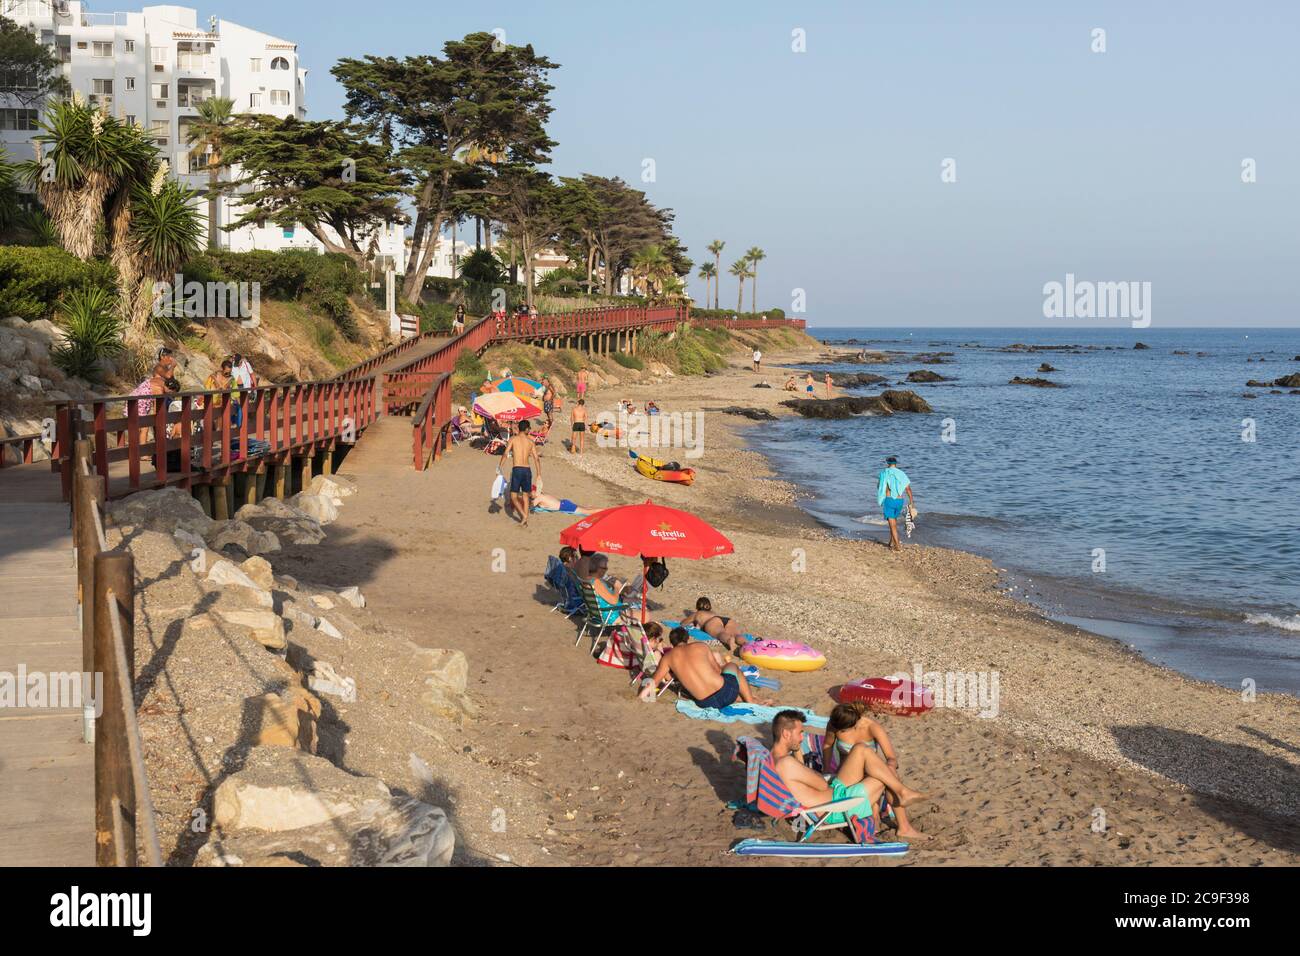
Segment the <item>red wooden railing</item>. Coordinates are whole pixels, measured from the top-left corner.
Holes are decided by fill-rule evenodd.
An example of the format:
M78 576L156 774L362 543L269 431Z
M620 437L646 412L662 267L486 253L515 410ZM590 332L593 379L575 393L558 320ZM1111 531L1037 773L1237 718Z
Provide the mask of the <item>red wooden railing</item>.
M802 330L806 329L806 320L802 319L779 318L761 319L706 319L694 318L691 323L696 327L710 329L752 330L757 329L773 329L788 328Z
M104 479L108 497L118 497L141 489L216 483L235 473L258 470L265 463L330 448L338 441L352 442L377 416L374 378L368 379L262 386L240 392L241 427L234 427L234 408L229 391L194 391L154 397L119 396L59 403L57 418L58 447L70 449L76 438L94 437L94 471ZM71 493L72 456L57 456L53 466L62 472L65 496ZM180 452L176 467L169 467L168 452ZM179 403L179 410L169 410L173 402Z
M687 319L688 313L684 307L617 307L582 309L566 313L533 317L513 315L494 320L494 338L498 340L541 339L638 330L672 331L677 324Z
M8 459L11 447L19 461L13 464L31 464L34 460L34 445L44 437L39 433L35 434L6 437L0 437L0 469L10 464Z

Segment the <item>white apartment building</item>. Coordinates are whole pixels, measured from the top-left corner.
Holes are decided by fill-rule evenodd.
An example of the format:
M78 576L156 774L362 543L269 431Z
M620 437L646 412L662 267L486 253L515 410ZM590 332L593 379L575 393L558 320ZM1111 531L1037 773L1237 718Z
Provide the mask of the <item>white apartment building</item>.
M39 41L55 50L72 89L94 104L104 104L115 117L145 128L178 178L194 189L205 189L208 180L201 161L192 164L200 171L191 173L188 127L198 116L198 105L206 99L220 95L233 101L235 112L306 118L305 84L308 71L301 67L295 43L213 16L201 27L195 9L171 5L145 6L140 12L92 13L81 0L0 0L0 14L30 29ZM220 234L221 246L233 250L304 248L321 249L321 244L301 226L284 229L269 223ZM0 88L0 140L12 161L31 158L40 108L22 107ZM401 226L386 224L374 237L381 253L402 269L406 259ZM217 225L229 224L240 216L238 196L221 198ZM206 222L208 204L203 200L199 208Z

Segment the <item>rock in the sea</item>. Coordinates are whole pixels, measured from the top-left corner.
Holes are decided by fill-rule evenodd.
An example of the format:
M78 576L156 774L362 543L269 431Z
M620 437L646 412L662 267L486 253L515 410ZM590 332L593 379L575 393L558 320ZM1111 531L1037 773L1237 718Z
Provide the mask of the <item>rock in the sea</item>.
M739 407L740 406L731 406L722 409L723 413L745 417L757 421L765 421L774 420L777 418L772 413L764 409Z
M1252 379L1247 381L1246 386L1254 388L1269 388L1272 383Z
M831 377L833 386L844 388L869 387L888 381L887 377L871 373L857 373L831 372Z
M934 410L926 401L914 392L909 390L884 390L879 397L891 410L918 413L930 413Z
M906 377L906 381L910 383L930 383L948 381L945 377L928 369L922 369L909 372Z
M1062 388L1066 386L1041 378L1023 378L1017 375L1008 383L1015 385L1023 385L1041 388Z
M1294 373L1276 379L1273 384L1283 388L1300 388L1300 373Z
M1134 350L1146 350L1151 347L1141 342L1138 342L1133 346Z
M186 491L176 488L137 492L117 501L109 502L106 510L114 526L123 527L128 526L171 534L179 529L206 538L214 523L204 512L201 504Z
M1040 366L1038 370L1039 373L1049 373L1058 371L1057 369L1048 363L1044 362Z
M910 390L886 390L878 396L847 396L830 399L798 399L786 400L780 404L794 410L805 417L824 419L841 419L859 415L889 415L896 411L927 413L932 411L930 404Z

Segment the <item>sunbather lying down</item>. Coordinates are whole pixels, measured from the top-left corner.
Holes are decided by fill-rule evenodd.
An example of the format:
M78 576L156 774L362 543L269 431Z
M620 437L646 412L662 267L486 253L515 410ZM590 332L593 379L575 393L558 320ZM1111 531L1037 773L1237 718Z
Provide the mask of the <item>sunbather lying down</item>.
M773 756L777 772L794 797L806 806L814 806L834 800L861 798L861 802L846 814L864 819L874 816L882 794L888 793L891 804L896 808L910 807L928 799L928 795L907 787L893 770L864 742L855 742L835 774L829 781L803 763L801 746L804 729L804 715L798 710L786 710L777 714L773 721ZM906 834L900 821L900 836L920 837L919 833ZM842 814L832 814L831 823L842 822Z
M591 515L591 511L582 508L569 499L559 498L541 491L541 481L535 481L533 489L531 506L534 511L539 509L556 512L560 512L582 516Z
M756 698L744 675L735 663L724 663L718 653L710 649L708 643L692 642L685 627L675 627L669 635L670 648L663 654L654 673L639 695L643 701L653 700L660 684L670 676L676 679L701 708L722 708L730 705L739 699L747 703L770 705L770 701Z
M681 622L684 627L694 627L705 632L710 637L721 642L734 652L745 642L743 629L734 619L714 613L709 597L701 596L696 603L696 609Z

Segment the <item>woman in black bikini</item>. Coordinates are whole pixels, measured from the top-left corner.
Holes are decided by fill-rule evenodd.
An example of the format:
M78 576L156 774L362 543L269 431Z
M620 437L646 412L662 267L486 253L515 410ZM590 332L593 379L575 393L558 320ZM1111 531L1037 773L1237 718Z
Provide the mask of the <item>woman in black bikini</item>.
M705 632L712 638L719 641L735 652L744 641L742 629L731 618L713 613L709 598L702 596L696 601L696 610L682 622L683 626L694 627Z

